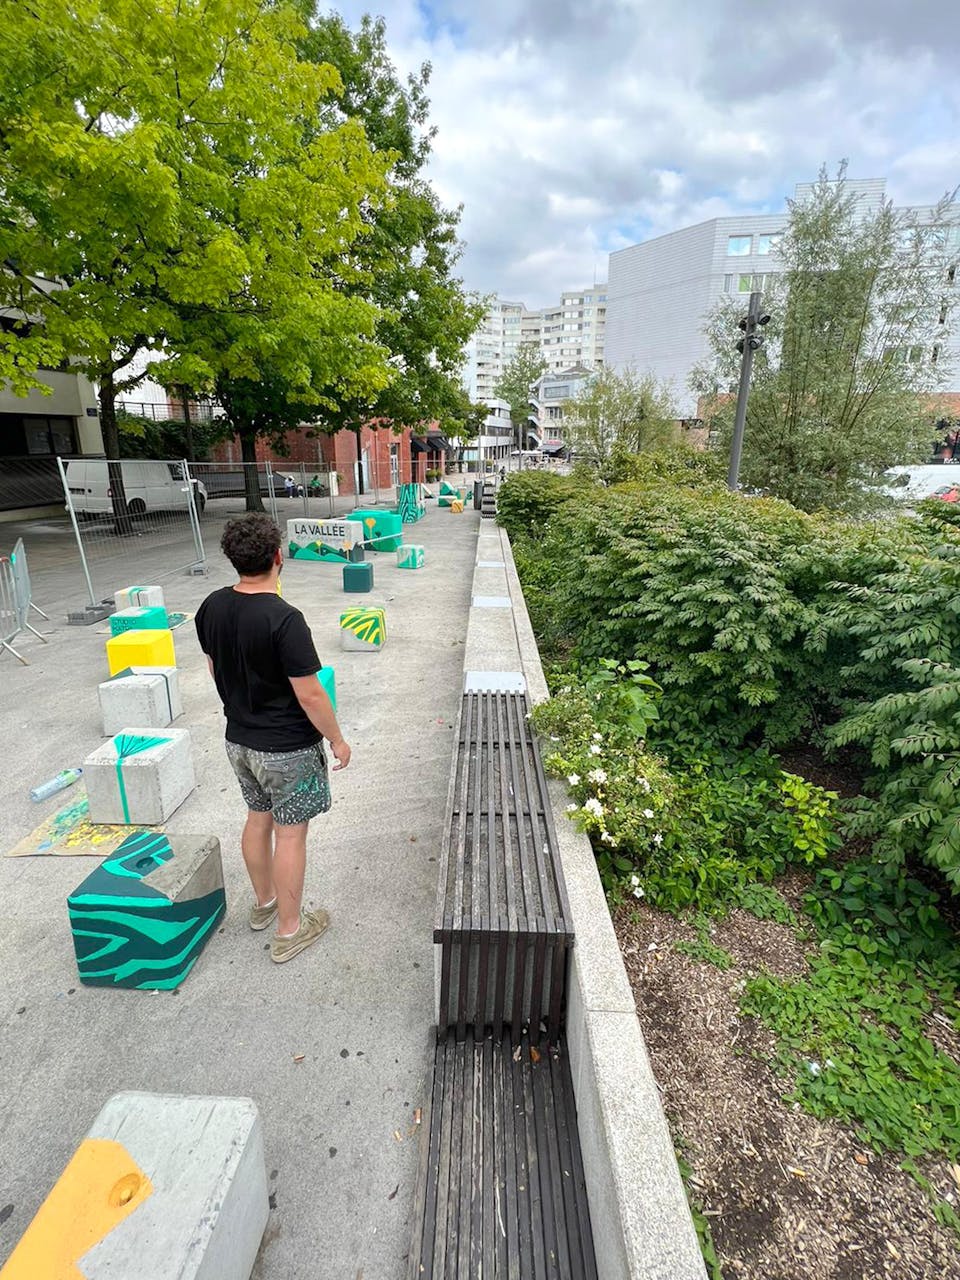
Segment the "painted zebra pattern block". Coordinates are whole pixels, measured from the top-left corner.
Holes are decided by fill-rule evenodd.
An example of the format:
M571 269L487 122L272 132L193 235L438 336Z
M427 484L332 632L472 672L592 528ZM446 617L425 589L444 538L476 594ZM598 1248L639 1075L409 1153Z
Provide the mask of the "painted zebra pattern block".
M134 832L68 897L68 912L80 980L85 985L148 989L172 989L184 982L226 908L219 842L214 836L173 836L140 830Z
M386 644L386 629L385 610L381 607L355 607L340 614L340 630L342 649L349 651L375 651L380 649Z
M425 515L425 508L420 499L420 487L418 483L400 484L397 493L397 512L403 524L416 523Z

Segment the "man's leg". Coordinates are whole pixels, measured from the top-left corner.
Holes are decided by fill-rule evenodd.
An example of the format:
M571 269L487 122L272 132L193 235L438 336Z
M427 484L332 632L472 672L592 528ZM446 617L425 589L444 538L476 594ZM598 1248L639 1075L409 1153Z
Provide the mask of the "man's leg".
M274 829L275 841L273 863L273 882L275 886L279 913L276 933L281 936L291 936L299 929L301 921L301 907L305 874L308 822L289 825L276 825Z
M273 841L274 825L272 812L249 810L241 841L242 854L256 897L258 906L262 907L271 903L276 896L273 866Z

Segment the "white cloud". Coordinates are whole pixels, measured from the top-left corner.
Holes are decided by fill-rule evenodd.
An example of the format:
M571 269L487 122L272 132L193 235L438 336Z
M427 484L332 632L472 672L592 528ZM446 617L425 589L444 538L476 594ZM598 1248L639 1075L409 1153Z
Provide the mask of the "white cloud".
M431 119L438 129L430 175L445 204L463 204L461 272L468 287L540 304L606 273L606 255L612 249L717 215L781 210L796 182L813 180L821 164L847 159L853 177L888 177L888 193L899 202L930 204L960 181L960 146L956 139L960 84L954 69L960 49L960 28L939 0L872 0L801 0L795 5L745 8L731 0L674 0L668 7L646 0L400 0L385 13L390 53L403 73L431 61ZM354 26L363 7L350 3L341 10Z

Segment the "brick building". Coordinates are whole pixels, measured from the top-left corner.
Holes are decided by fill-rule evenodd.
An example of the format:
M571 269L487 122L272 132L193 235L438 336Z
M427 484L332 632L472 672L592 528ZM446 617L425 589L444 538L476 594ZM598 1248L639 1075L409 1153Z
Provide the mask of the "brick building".
M396 433L387 425L366 424L361 428L360 445L364 492L425 479L427 471L444 470L449 444L434 422L427 430L415 435L409 426ZM275 471L294 469L299 472L301 463L305 466L308 479L315 473L334 470L338 473L340 494L358 494L357 473L357 434L348 428L331 435L316 433L306 426L297 431L288 432L285 438L286 452L275 451L263 438L257 440L256 455L259 463L269 462ZM240 441L234 438L219 445L211 452L211 461L234 463L242 461Z

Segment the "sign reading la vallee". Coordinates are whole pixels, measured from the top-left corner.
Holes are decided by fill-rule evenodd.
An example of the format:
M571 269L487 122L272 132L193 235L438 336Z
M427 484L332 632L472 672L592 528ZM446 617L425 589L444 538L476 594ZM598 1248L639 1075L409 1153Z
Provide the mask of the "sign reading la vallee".
M341 563L362 560L365 531L362 522L341 519L318 521L300 518L287 520L287 534L290 556L294 559L307 559Z

